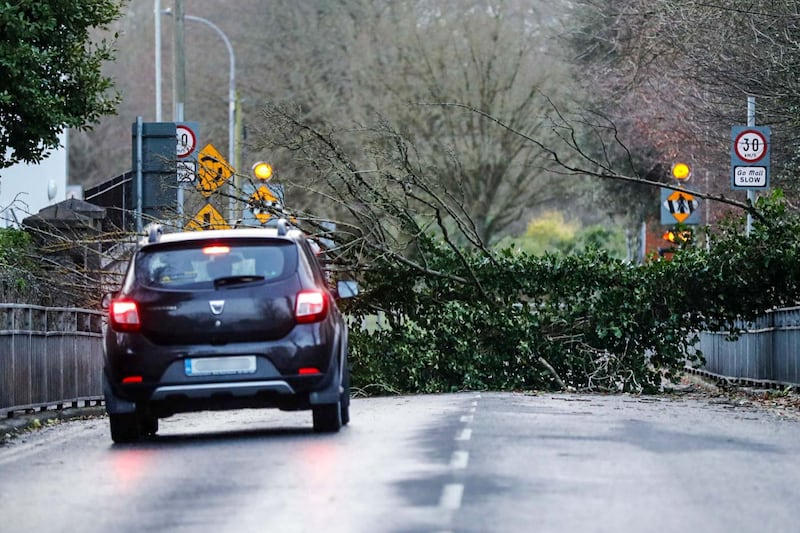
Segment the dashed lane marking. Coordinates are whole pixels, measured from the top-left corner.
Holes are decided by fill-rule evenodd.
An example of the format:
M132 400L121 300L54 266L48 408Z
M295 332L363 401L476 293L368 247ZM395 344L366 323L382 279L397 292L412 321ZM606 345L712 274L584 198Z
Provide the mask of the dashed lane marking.
M439 507L448 510L456 510L460 508L464 489L464 484L446 484L444 487L440 500Z
M466 441L471 439L472 431L472 429L468 428L462 428L457 434L455 438L456 441Z
M466 469L469 459L469 454L467 451L459 450L458 451L454 451L451 457L450 466L451 469Z

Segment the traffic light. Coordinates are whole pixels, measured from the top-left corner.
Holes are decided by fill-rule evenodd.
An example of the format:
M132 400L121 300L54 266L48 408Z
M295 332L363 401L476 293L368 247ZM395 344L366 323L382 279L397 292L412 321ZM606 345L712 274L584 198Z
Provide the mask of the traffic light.
M677 162L672 166L671 173L674 178L680 181L684 181L688 180L691 176L691 167L687 163L681 162Z
M684 229L680 230L676 229L670 229L665 232L662 236L663 239L668 241L673 244L677 244L681 245L690 244L693 239L693 231L690 229Z
M665 231L661 238L674 244L689 244L692 240L692 230L687 229L682 231L671 230Z
M253 175L258 179L264 181L268 181L272 177L273 171L272 166L266 162L261 161L254 164L252 168Z
M662 239L668 242L670 246L660 247L658 249L659 256L664 256L675 252L679 249L691 245L694 239L694 233L693 229L689 229L680 226L676 226L665 231L662 235Z

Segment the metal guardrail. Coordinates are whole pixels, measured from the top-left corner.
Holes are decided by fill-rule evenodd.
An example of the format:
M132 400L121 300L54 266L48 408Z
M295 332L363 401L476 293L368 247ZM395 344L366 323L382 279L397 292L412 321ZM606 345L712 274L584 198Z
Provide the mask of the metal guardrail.
M750 381L762 384L778 384L800 386L800 307L772 310L751 323L736 325L745 331L735 340L727 340L728 332L701 332L698 347L702 352L707 363L700 369L719 377L725 377L741 381Z
M102 400L102 332L103 312L74 308L57 308L18 304L0 304L0 416L8 417L13 415L14 411L37 409L49 406L61 407L67 405L90 404Z

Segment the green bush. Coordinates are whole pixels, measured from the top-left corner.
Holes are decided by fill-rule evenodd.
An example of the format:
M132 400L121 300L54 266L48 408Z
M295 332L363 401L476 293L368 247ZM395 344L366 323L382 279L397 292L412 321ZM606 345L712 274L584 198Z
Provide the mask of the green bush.
M25 231L3 227L0 231L0 297L5 301L16 301L17 297L33 289L36 282L36 274L39 268L34 259L34 246L30 235Z

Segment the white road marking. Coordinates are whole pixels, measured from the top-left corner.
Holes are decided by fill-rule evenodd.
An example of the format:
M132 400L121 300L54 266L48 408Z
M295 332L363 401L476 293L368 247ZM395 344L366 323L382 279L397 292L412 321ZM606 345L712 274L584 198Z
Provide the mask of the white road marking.
M463 484L448 484L444 486L440 500L439 507L448 510L455 510L460 508L464 489Z
M465 441L470 440L472 432L472 429L468 428L464 428L459 431L455 438L456 441Z
M451 457L450 466L451 469L462 469L466 468L469 460L469 453L466 451L460 451L454 451Z
M468 423L473 421L473 416L471 415L463 415L462 417L461 415L460 421L464 423Z

